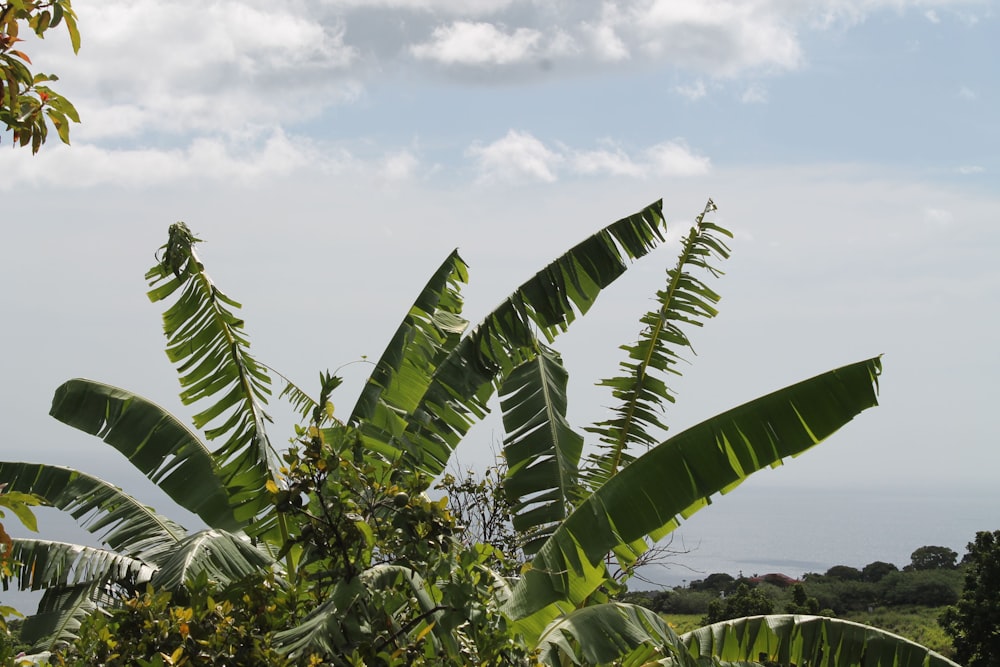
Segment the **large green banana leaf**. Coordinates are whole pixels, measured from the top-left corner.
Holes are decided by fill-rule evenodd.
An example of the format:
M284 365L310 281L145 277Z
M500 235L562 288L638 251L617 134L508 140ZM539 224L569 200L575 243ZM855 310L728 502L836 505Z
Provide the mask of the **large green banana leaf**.
M390 341L369 378L348 421L352 425L359 426L362 437L369 448L391 456L399 446L398 440L407 427L406 417L414 412L432 380L435 369L458 342L468 323L460 317L463 304L459 288L468 281L467 265L454 250L428 281Z
M57 589L98 582L111 582L130 588L147 581L153 572L153 568L145 562L108 550L69 543L46 540L18 538L13 540L12 557L17 564L17 586L22 590Z
M102 541L115 551L149 562L174 549L186 535L185 529L111 484L93 476L65 467L17 462L0 462L0 482L7 483L10 489L38 495L51 505L70 514L87 530L98 535Z
M475 421L489 412L486 404L502 379L519 363L534 353L538 331L550 342L579 315L587 312L602 290L624 273L629 261L644 256L665 239L661 200L635 214L613 223L576 245L523 284L459 342L437 368L432 381L411 418L404 436L408 448L421 454L423 470L435 475L446 469L452 452Z
M757 399L698 424L648 451L582 502L537 553L523 577L519 580L505 609L513 619L522 619L521 629L528 636L536 636L558 613L580 606L607 578L603 563L610 551L627 558L630 549L640 553L647 537L658 540L678 526L679 521L708 504L711 494L730 491L754 471L779 464L785 457L797 455L823 440L866 408L877 405L876 388L881 365L878 357L827 372Z
M572 429L566 419L568 374L555 350L542 347L536 355L515 368L501 385L500 400L505 430L504 455L508 469L502 485L510 501L513 526L523 538L522 549L527 556L532 556L568 514L568 509L578 487L577 472L584 439Z
M249 340L244 331L244 322L234 313L241 305L226 295L211 281L194 249L199 241L182 222L170 226L168 241L162 248L158 263L147 272L146 278L151 288L147 295L153 302L167 299L179 290L180 294L163 314L163 328L167 338L167 356L176 364L182 390L180 397L185 405L207 402L207 406L194 416L195 427L204 429L208 440L223 439L223 444L213 451L238 522L248 522L271 505L265 482L276 477L276 468L265 425L269 418L263 409L270 391L270 379L265 369L249 353Z
M240 536L220 530L205 530L191 535L184 539L176 549L159 560L158 569L151 579L152 586L160 589L177 590L201 577L220 586L225 586L265 570L273 564L273 559Z
M125 455L133 465L182 507L197 515L210 526L230 530L240 529L241 525L234 516L227 489L222 480L222 473L212 454L199 438L180 421L160 406L129 391L87 379L73 379L60 386L54 394L50 415L75 428L98 437Z
M621 603L606 603L576 610L559 618L545 629L537 645L540 663L552 667L562 667L566 665L596 665L613 664L628 667L651 664L658 658L670 657L678 667L697 667L697 661L688 654L679 637L658 614L640 606Z
M83 620L98 608L95 601L96 585L89 582L73 586L47 590L39 604L37 613L25 619L20 632L22 641L31 644L34 651L43 651L52 650L62 643L71 642L75 637Z
M959 667L956 663L916 643L877 628L839 619L814 616L776 615L750 617L724 621L695 630L682 636L681 640L692 657L711 657L726 661L748 660L820 667Z

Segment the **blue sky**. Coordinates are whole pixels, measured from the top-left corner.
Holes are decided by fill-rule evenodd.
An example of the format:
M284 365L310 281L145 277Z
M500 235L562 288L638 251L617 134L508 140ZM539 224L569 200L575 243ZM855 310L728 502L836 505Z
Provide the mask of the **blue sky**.
M39 70L59 73L61 90L76 103L84 122L72 130L73 147L48 144L38 156L0 145L6 259L0 266L5 312L5 456L63 463L104 475L158 505L167 503L95 441L69 431L45 416L53 388L69 377L86 376L133 389L184 415L162 346L158 308L145 302L142 276L172 221L185 220L206 242L202 253L217 283L242 302L257 356L308 386L318 371L378 355L425 278L456 245L473 268L466 311L475 320L536 269L584 236L662 196L675 238L712 196L720 208L717 220L735 231L719 318L693 337L698 355L677 384L680 399L666 419L677 428L829 368L885 353L881 403L820 448L753 484L807 488L963 487L981 493L982 529L995 529L997 448L992 419L1000 361L999 187L1000 32L995 1L746 1L327 0L323 2L77 0L84 48L74 57L62 35L25 44ZM671 246L636 266L561 343L572 376L571 415L579 427L597 419L608 398L592 382L611 375L674 254ZM500 436L497 423L487 423L460 453L462 463L481 463ZM338 401L350 405L363 377L364 365L352 365ZM276 442L292 432L286 420L274 429Z

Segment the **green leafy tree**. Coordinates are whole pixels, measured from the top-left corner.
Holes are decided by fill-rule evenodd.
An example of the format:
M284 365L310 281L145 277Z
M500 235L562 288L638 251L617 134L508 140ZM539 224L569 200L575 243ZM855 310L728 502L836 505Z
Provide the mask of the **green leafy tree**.
M861 580L870 583L877 583L890 573L898 571L898 569L894 564L881 561L875 561L864 566L861 572Z
M890 574L881 580L878 586L881 598L889 605L917 605L937 607L955 603L961 594L962 580L960 572L945 568L904 571Z
M827 570L824 576L844 581L858 581L862 580L862 572L856 568L850 566L840 565L835 565Z
M947 547L939 546L922 546L914 551L911 555L911 563L903 569L912 570L955 569L958 555L955 551Z
M980 531L968 545L967 554L963 561L965 565L964 588L958 603L944 611L939 621L946 633L952 638L957 660L969 667L991 667L996 665L1000 651L1000 597L996 594L1000 589L1000 531Z
M711 591L728 593L734 590L737 584L737 580L732 575L725 573L713 573L704 578L706 579L693 581L689 584L689 588L694 591Z
M707 616L702 620L702 624L706 625L730 619L752 616L773 614L774 608L773 601L757 586L752 587L744 582L740 582L732 594L715 600L710 604Z
M106 549L14 541L23 565L17 575L18 585L47 589L35 621L51 638L75 635L88 609L141 597L147 585L183 599L209 579L225 601L243 583L273 569L288 597L286 629L272 637L292 658L392 664L517 664L528 652L551 665L670 659L689 665L696 658L657 615L632 605L610 602L653 544L710 501L711 495L731 490L750 474L813 447L875 402L880 359L863 360L768 394L665 439L662 407L675 399L665 380L678 373L689 330L713 317L719 297L704 281L728 255L728 231L710 222L711 201L688 234L636 342L627 346L619 375L604 381L617 403L611 417L584 430L597 438L597 450L584 458L584 438L566 420L568 373L551 344L627 267L666 239L660 201L585 238L518 288L477 326L469 328L461 315L467 266L452 252L424 286L372 371L352 411L335 416L329 398L340 379L324 373L314 398L289 382L282 393L301 411L305 422L284 454L273 450L266 429L272 371L251 357L237 303L212 284L195 252L197 240L183 224L173 225L157 265L148 273L153 301L173 299L163 316L170 359L178 366L184 403L198 406L194 421L213 449L153 402L90 380L72 380L57 391L51 414L115 447L178 503L200 516L210 529L191 533L103 481L69 469L20 463L0 463L0 479L74 514L103 540ZM425 493L469 431L486 413L497 395L505 428L503 484L520 550L529 560L514 579L498 576L496 548L463 539L445 500L431 501ZM777 652L817 641L790 636L771 647ZM849 646L826 651L842 659Z
M31 146L32 153L37 153L47 137L50 121L62 142L69 144L70 122L80 122L77 111L70 102L46 84L59 79L53 74L33 73L31 57L17 44L23 41L21 34L29 31L41 39L48 31L64 25L69 35L74 53L80 49L80 36L77 25L77 19L69 0L0 0L0 122L11 135L15 145Z
M792 586L792 598L785 608L785 612L791 614L810 614L815 615L820 613L820 605L817 598L808 595L803 584L797 583Z

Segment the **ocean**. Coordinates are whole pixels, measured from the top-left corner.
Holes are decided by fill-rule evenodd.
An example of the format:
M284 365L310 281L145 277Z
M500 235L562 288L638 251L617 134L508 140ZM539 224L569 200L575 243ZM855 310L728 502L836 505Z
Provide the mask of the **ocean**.
M797 578L808 571L822 573L834 565L847 565L859 568L875 560L889 562L901 568L910 563L910 554L919 547L929 545L950 547L961 557L978 530L1000 530L1000 492L997 488L935 487L859 488L803 488L760 485L752 478L726 496L716 497L711 505L699 511L664 541L675 552L660 566L647 568L641 573L654 584L635 582L630 586L634 590L682 585L715 572L749 576L778 572Z

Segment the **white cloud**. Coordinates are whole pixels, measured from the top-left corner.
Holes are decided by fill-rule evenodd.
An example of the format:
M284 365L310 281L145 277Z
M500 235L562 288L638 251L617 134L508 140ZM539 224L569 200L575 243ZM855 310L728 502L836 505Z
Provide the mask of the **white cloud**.
M523 62L537 54L543 33L533 29L519 28L510 33L503 32L491 23L479 22L456 21L448 25L435 28L430 41L412 46L409 51L418 59L430 60L449 65L504 65Z
M557 181L556 168L563 159L560 155L547 148L543 143L530 134L511 130L504 137L487 145L475 144L468 149L467 154L477 161L481 181L512 181L531 180L547 182Z
M966 86L962 86L959 90L959 95L962 99L970 101L974 101L978 99L978 95L975 91L970 88Z
M358 59L358 51L346 43L343 24L323 24L294 4L275 5L261 1L209 0L201 3L187 0L166 4L152 0L105 0L99 3L85 3L78 8L84 44L76 57L61 43L46 51L51 69L61 74L60 90L76 103L85 120L78 136L90 140L152 132L182 133L227 131L245 124L295 120L312 117L328 105L357 98L360 84L348 72Z
M370 9L405 10L435 13L444 13L461 16L481 16L493 14L516 3L516 0L476 0L472 3L468 0L323 0L322 4L339 9Z
M690 149L685 142L678 140L672 140L655 145L644 152L645 157L655 174L666 176L682 176L701 175L709 172L711 164L709 158L695 154Z
M766 90L759 83L751 83L740 96L740 101L745 104L762 104L766 103L768 99Z
M618 176L627 176L638 177L643 175L643 166L637 163L620 148L612 150L583 151L574 154L572 165L576 172L587 175L603 173Z
M604 175L642 179L666 176L685 176L704 175L710 171L711 165L709 158L694 153L682 139L670 140L641 150L632 156L620 146L610 141L604 141L605 147L595 150L580 150L565 146L549 147L531 134L510 130L506 136L488 145L474 144L466 153L476 161L481 181L529 181L554 182L559 180L561 171L580 176Z
M76 144L71 147L48 145L36 156L26 156L24 152L0 151L0 170L18 175L0 182L0 191L25 184L48 187L84 188L102 186L144 187L190 181L241 182L258 182L308 169L335 171L352 165L356 171L362 167L350 155L342 151L319 151L313 144L301 137L290 138L277 129L268 135L250 133L238 140L202 137L195 139L187 147L166 149L148 148L108 149L89 144Z
M724 0L653 0L645 3L635 3L631 13L632 28L642 40L647 53L658 60L674 62L719 76L732 76L748 69L763 68L793 69L799 66L803 58L794 23L786 19L776 6L763 2L735 2Z
M939 17L936 12L937 11L931 10L927 10L924 14L925 18L930 22L934 24L939 24L941 21Z
M593 67L666 66L680 70L692 84L678 86L677 92L695 100L718 84L711 78L784 71L801 66L805 56L800 34L814 27L860 21L878 11L912 8L936 17L944 7L959 17L956 7L976 4L941 0L823 0L793 4L785 0L589 0L576 3L541 3L536 0L327 0L318 4L295 1L276 4L259 0L180 0L166 4L152 0L106 0L77 7L85 35L80 55L72 56L62 33L31 45L40 69L61 74L59 89L77 104L85 123L74 131L74 140L91 143L156 134L209 135L237 131L243 126L285 126L314 118L330 107L362 100L369 80L395 68L463 68L476 67L506 68L515 76L558 76L590 71ZM743 95L743 102L762 102L762 93L751 85ZM960 96L975 100L976 91L963 87Z
M679 85L674 87L674 91L692 101L695 101L704 97L707 93L706 87L703 81L699 79L698 81L688 85Z
M970 175L977 174L985 172L985 168L981 166L977 165L965 165L958 168L958 172L963 175Z
M630 51L616 30L616 26L622 21L617 5L607 2L602 5L600 15L592 20L585 20L581 22L580 29L584 36L585 41L589 42L592 52L599 61L614 62L626 60L631 57Z
M954 214L949 210L937 208L926 208L924 211L924 219L929 225L942 228L951 226L955 222Z
M419 159L408 150L402 150L386 156L382 161L380 171L381 176L386 180L391 181L400 181L407 180L413 177L420 165Z

